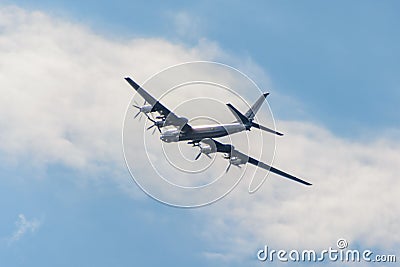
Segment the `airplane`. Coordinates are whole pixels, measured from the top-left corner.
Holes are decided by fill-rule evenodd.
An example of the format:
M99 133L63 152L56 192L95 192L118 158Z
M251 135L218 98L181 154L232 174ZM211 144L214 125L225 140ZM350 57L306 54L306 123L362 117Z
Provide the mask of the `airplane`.
M248 131L253 127L280 136L284 135L282 133L272 130L253 121L256 113L260 108L269 93L263 93L244 115L239 111L230 103L226 104L235 117L237 121L227 124L202 125L194 126L189 125L187 118L178 116L167 108L129 77L123 78L145 99L144 104L140 107L136 102L133 106L138 109L138 113L133 117L136 118L140 114L144 114L154 124L146 129L157 128L160 133L160 139L167 143L183 141L190 141L187 143L200 148L200 152L195 159L196 160L203 154L210 158L209 154L216 153L224 153L224 158L230 161L226 172L228 172L232 164L238 167L244 164L248 163L267 170L284 177L308 186L312 184L289 174L266 164L246 155L235 149L233 145L223 144L213 139L218 138L247 130ZM160 115L154 119L147 115L155 112ZM168 126L174 126L173 129L169 129L161 131L161 129Z
M136 117L140 113L144 113L154 124L149 128L157 127L161 133L160 138L163 142L168 142L190 141L191 144L198 144L203 138L216 138L221 137L251 129L253 127L281 136L283 135L282 133L272 130L253 121L256 113L259 109L269 93L264 93L245 114L240 113L233 105L227 104L228 107L235 117L236 117L237 121L227 124L202 125L198 126L192 126L188 124L188 119L183 117L179 117L168 109L130 78L126 77L125 79L145 100L149 104L144 104L143 106L133 105L140 110L135 116ZM157 112L161 115L156 117L157 120L152 119L146 114L156 112ZM176 128L161 132L161 128L165 127L170 125L175 126Z

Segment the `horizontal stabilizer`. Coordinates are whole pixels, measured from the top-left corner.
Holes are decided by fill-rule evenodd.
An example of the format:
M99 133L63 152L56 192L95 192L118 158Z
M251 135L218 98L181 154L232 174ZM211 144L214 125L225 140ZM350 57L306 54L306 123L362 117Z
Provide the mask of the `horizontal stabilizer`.
M252 127L260 129L271 133L275 134L279 136L283 136L283 134L279 132L273 130L264 126L257 124L259 123L252 122Z

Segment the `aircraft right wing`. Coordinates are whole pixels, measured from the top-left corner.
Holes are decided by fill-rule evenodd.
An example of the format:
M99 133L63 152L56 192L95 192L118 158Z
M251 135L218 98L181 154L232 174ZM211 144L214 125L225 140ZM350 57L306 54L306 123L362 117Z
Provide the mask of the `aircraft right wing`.
M203 142L209 145L213 144L216 148L216 152L218 152L230 154L231 157L236 157L240 159L243 163L243 164L248 163L264 169L271 172L281 176L308 186L312 185L312 184L308 182L294 176L278 169L262 162L255 159L249 156L244 154L237 150L231 145L227 144L223 144L213 139L207 139L209 140L204 140Z
M173 125L179 127L184 131L189 131L193 128L188 124L188 119L183 117L180 117L175 114L167 108L151 95L143 88L134 81L129 77L125 77L124 79L145 99L147 103L149 103L152 107L151 113L152 112L157 112L162 116L166 118L165 125Z
M303 184L308 186L312 185L312 184L308 182L294 176L285 172L275 168L269 165L255 159L236 150L232 150L232 155L237 157L251 164L264 169L281 176L292 180Z
M312 184L308 182L294 176L285 172L268 165L255 159L251 157L248 157L248 161L249 163L267 170L271 171L271 172L284 177L292 180L303 184L308 186L312 185Z

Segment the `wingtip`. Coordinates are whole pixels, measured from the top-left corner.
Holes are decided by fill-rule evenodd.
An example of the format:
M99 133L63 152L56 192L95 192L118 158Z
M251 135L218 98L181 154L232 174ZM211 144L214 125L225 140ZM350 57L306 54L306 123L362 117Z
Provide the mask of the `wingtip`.
M312 183L309 182L304 180L300 179L303 184L307 186L312 186Z
M139 90L137 89L140 88L140 85L138 84L129 77L128 76L124 78L135 90Z

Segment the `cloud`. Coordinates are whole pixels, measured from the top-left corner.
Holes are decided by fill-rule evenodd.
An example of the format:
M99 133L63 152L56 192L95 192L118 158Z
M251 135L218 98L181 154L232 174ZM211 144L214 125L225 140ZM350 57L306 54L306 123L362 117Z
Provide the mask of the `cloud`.
M158 38L138 38L113 40L96 34L83 25L50 16L40 11L30 11L15 7L1 7L0 12L0 99L0 155L3 163L45 169L52 165L59 165L81 172L87 177L114 177L125 191L129 186L122 151L121 137L122 125L127 106L134 92L122 78L129 75L141 83L150 76L171 65L194 60L216 60L221 58L229 60L231 57L222 51L216 43L201 39L195 46L187 46ZM249 69L260 71L251 61L244 61L244 70ZM136 142L141 143L141 139L137 138ZM183 94L181 99L188 99Z
M133 92L122 78L128 74L141 82L150 75L168 66L190 60L215 58L219 49L213 44L202 41L197 47L187 47L156 38L113 41L95 34L84 26L52 17L38 11L29 11L14 7L1 7L0 12L0 88L2 96L0 100L0 149L6 161L17 164L23 161L27 164L39 166L50 164L61 164L77 170L103 170L111 163L123 163L120 138L124 112Z
M95 34L86 27L49 16L41 12L28 11L14 7L2 7L0 11L0 92L0 152L6 163L46 166L50 164L59 164L87 173L105 171L119 174L125 184L128 180L122 154L121 131L123 118L127 104L133 94L129 87L122 78L127 74L142 82L152 74L171 65L192 60L212 60L228 56L214 43L203 40L191 48L159 38L112 40ZM249 181L242 181L234 191L221 201L197 212L205 220L202 238L209 240L215 251L203 252L208 258L233 259L248 257L265 244L287 248L324 248L334 244L339 237L346 237L350 244L360 244L383 249L400 246L399 221L400 208L398 202L400 183L397 176L400 170L399 143L390 138L362 141L347 140L336 136L320 126L304 121L279 121L277 127L287 135L279 139L275 166L310 180L314 184L310 189L270 174L266 182L256 194L250 196L247 192ZM26 233L35 231L41 224L36 220L28 221L21 213L13 239L18 240ZM244 60L246 69L253 69L268 82L267 76L250 60Z
M176 12L171 12L167 14L168 16L172 21L174 25L174 28L179 37L194 39L198 39L202 37L201 34L203 26L204 28L205 23L198 17L194 14L191 14L185 11L180 11Z
M204 231L205 238L216 244L216 249L226 248L225 253L237 259L254 255L264 244L276 249L325 249L331 246L336 248L336 240L343 237L347 239L350 248L360 247L366 249L374 249L386 252L394 252L400 245L399 222L400 206L397 199L400 193L400 182L398 178L400 168L399 141L382 138L367 141L346 140L336 136L320 126L311 123L291 121L277 121L278 129L287 134L283 137L278 139L276 159L274 165L312 181L313 187L305 187L283 179L270 173L267 181L255 195L246 194L247 182L243 181L227 198L204 210L209 220Z
M18 241L25 235L30 232L33 233L40 227L42 223L37 219L27 220L24 214L18 214L18 220L14 223L17 227L16 231L13 234L9 241L11 243Z

